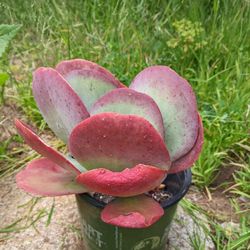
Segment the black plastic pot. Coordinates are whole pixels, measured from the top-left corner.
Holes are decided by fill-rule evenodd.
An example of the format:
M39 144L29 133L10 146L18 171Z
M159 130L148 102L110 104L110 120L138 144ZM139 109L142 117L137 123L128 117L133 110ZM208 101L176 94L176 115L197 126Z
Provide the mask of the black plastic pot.
M100 216L101 211L105 204L98 201L89 195L87 194L76 195L76 198L81 219L82 230L83 232L84 250L140 250L164 250L167 240L168 234L179 200L182 199L188 190L191 183L191 170L187 170L179 173L168 175L164 182L166 185L168 191L174 195L164 203L162 205L165 212L163 217L154 224L147 228L137 229L123 228L107 224L101 221Z

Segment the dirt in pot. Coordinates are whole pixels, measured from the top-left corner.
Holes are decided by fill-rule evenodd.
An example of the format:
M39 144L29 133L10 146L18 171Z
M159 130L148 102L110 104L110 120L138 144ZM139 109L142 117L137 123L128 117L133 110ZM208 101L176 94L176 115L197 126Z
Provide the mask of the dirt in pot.
M94 192L96 193L91 193L91 196L96 199L96 200L106 204L110 203L111 201L115 199L115 197L108 195L107 195L100 193Z
M161 184L160 186L155 189L150 191L145 194L150 197L151 197L155 200L161 204L171 198L173 195L172 193L168 191L167 187L165 184ZM98 193L94 192L96 193L91 193L91 196L97 200L106 204L110 203L112 201L116 198L114 197L109 195L101 194L103 193Z
M155 200L161 204L171 198L173 195L169 190L168 192L167 186L165 184L161 184L159 187L153 190L148 192L147 195L151 197Z

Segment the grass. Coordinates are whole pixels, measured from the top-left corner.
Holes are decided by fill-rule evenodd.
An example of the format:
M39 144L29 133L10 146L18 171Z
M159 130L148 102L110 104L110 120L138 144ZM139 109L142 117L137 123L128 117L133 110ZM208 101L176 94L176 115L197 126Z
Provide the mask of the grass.
M5 97L17 102L26 116L41 129L46 127L37 109L31 94L30 84L32 77L32 71L39 66L53 66L61 60L78 57L94 61L109 69L125 84L129 85L134 76L146 66L157 64L169 65L188 80L195 90L205 129L205 142L202 154L193 169L195 185L201 189L211 189L216 178L226 168L236 167L233 178L227 187L228 191L239 197L249 198L250 193L249 186L250 177L249 166L249 131L250 111L249 107L250 91L249 65L250 61L250 1L227 0L191 1L192 0L148 1L141 0L135 1L69 1L47 0L40 1L2 0L0 4L0 23L17 24L23 25L17 37L12 43L0 64L4 66L10 77L5 87L16 90L17 95L5 92ZM12 164L4 170L0 169L0 173L10 173L16 170L15 154L9 154L7 147L8 142L1 142L0 147L1 156ZM224 238L219 230L214 231L219 238L214 241L222 242ZM218 249L227 249L222 247L218 242ZM23 164L18 163L19 168Z
M197 205L186 199L181 200L181 205L186 212L191 216L194 221L198 224L198 228L203 228L206 236L210 236L215 244L217 250L235 250L233 249L248 250L249 248L250 237L249 224L249 220L250 218L249 213L244 213L247 215L241 217L239 224L230 224L230 222L226 225L222 226L222 220L215 215L211 216L208 212ZM206 249L206 247L199 237L199 233L195 231L194 235L190 235L190 241L192 246L194 250ZM234 200L234 205L235 213L240 213L242 212L238 206L236 200Z
M36 223L42 219L43 217L47 218L46 225L47 226L50 224L52 215L54 210L54 199L51 208L41 208L37 209L36 207L39 202L42 198L31 198L29 201L19 206L23 208L23 214L22 214L11 224L5 227L1 228L0 229L0 242L5 239L12 236L17 233L26 229L32 226L35 230L39 233L39 232L36 227Z

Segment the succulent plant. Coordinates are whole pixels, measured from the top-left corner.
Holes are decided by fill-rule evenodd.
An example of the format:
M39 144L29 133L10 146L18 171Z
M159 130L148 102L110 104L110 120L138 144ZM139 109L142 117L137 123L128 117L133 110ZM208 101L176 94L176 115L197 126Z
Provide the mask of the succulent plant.
M67 144L69 152L72 157L63 155L43 142L26 124L18 120L15 121L18 132L31 147L44 157L32 161L22 170L17 174L16 179L18 186L31 194L43 196L54 196L92 192L110 195L116 198L102 209L101 218L104 222L123 227L140 228L147 227L156 222L165 212L158 202L144 194L159 186L165 178L168 173L176 173L191 167L198 157L203 143L203 129L201 119L197 111L196 98L189 83L170 68L165 66L152 66L145 69L136 76L129 88L124 85L118 80L106 69L87 60L76 59L59 63L55 69L42 67L36 70L33 75L33 94L37 104L45 120L54 133Z

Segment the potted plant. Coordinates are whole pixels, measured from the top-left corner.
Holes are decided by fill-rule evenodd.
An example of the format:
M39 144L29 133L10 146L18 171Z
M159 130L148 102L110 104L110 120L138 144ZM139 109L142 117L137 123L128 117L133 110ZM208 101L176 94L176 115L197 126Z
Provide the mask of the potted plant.
M34 195L47 196L54 196L75 194L82 221L85 249L164 249L167 233L176 208L177 203L186 193L191 181L191 173L189 169L197 159L201 150L203 142L203 131L202 122L197 110L196 99L192 89L188 82L167 66L154 66L146 68L135 77L129 88L122 84L108 71L102 67L89 61L78 59L60 62L55 69L49 68L40 68L35 71L33 77L33 94L37 104L45 120L56 136L67 144L69 152L68 157L63 155L43 142L28 126L19 120L15 121L18 132L31 147L44 157L32 161L22 170L16 176L17 185L25 191Z

